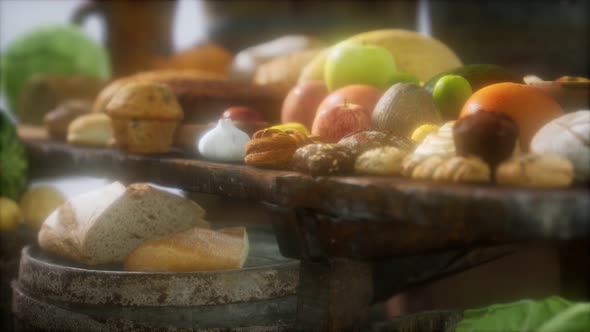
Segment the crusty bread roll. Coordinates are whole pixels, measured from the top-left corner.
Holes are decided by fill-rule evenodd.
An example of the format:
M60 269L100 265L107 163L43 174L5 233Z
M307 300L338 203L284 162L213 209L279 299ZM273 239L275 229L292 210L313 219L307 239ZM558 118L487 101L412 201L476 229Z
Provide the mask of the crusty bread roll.
M136 248L127 258L125 262L125 270L130 271L159 272L178 272L205 271L227 269L237 269L243 266L247 258L249 250L249 241L245 227L236 227L221 229L217 231L197 227L155 240L146 241Z
M304 50L278 57L260 65L255 72L254 83L261 85L276 85L287 91L296 85L300 74L302 70L312 58L313 59L322 49L307 49Z
M92 113L88 114L85 114L78 117L70 123L68 127L67 138L68 143L85 145L100 146L108 146L113 140L113 128L110 117L103 113Z
M124 262L129 253L144 241L183 231L197 226L208 227L208 223L203 219L205 212L201 207L192 201L142 183L132 184L126 188L117 181L107 186L72 198L52 212L41 227L38 238L41 248L47 251L85 264L94 265Z
M74 99L67 100L58 105L55 109L45 114L43 119L43 123L50 137L54 139L65 140L67 136L68 128L71 122L75 120L79 116L90 113L91 108L91 104L88 100Z

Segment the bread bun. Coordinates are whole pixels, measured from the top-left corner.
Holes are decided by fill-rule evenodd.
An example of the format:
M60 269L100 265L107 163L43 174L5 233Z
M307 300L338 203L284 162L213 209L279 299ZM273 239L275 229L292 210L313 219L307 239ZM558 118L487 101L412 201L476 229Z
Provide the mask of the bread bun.
M204 271L242 268L247 258L249 250L249 241L245 227L236 227L221 229L217 231L198 227L158 239L146 241L136 248L127 258L125 262L125 270L130 271L153 272L181 272Z
M105 113L91 113L80 116L70 123L67 134L67 143L96 146L107 146L113 142L113 132L111 120Z

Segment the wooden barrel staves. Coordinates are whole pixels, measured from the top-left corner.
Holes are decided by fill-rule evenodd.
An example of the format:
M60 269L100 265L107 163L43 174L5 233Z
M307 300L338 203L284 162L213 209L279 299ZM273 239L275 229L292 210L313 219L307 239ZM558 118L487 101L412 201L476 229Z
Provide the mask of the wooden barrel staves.
M256 228L248 229L251 243L250 255L243 269L235 270L182 273L160 273L126 272L114 267L89 268L46 255L36 245L23 248L18 279L13 282L13 308L17 330L24 331L36 330L51 331L278 331L286 330L294 323L296 307L296 291L299 275L299 262L280 256L274 237L267 229Z

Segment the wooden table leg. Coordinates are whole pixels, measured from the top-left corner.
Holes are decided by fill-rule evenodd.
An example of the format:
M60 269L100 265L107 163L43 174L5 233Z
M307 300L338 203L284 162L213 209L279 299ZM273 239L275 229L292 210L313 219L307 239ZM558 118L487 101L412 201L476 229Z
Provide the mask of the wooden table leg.
M301 331L358 331L364 328L367 323L370 304L373 296L372 270L370 263L344 259L334 259L324 262L301 261L300 270L300 283L298 291L298 304L296 318L296 330Z

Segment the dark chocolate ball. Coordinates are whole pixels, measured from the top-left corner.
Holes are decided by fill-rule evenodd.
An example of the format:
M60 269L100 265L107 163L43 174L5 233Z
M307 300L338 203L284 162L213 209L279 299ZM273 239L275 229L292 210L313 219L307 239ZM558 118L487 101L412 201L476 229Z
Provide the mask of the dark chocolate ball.
M479 156L493 168L498 164L511 156L515 148L519 130L517 125L513 119L504 113L493 111L480 111L462 118L456 121L453 128L453 135L457 154L462 156L473 155Z

